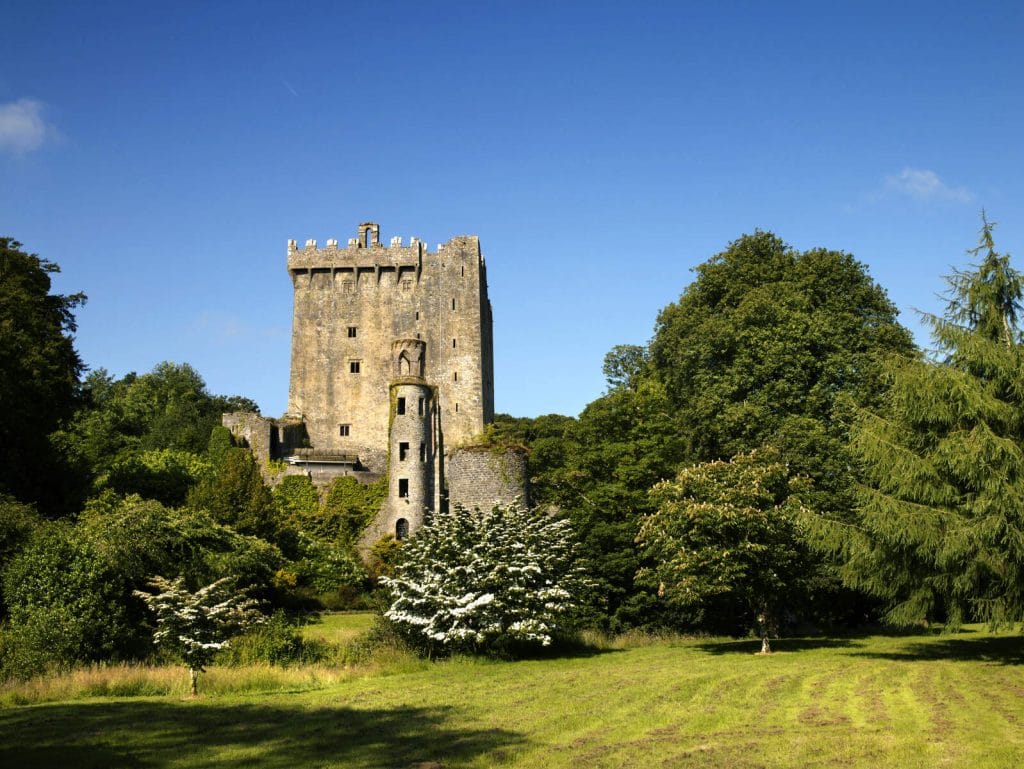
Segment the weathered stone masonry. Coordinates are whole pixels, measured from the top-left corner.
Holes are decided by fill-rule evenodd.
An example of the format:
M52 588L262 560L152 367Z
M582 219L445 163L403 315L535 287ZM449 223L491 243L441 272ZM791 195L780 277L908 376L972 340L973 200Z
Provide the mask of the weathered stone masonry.
M287 263L294 290L291 372L287 415L277 421L244 414L225 415L224 424L262 456L287 460L289 473L306 473L321 487L340 475L352 475L364 483L388 473L389 496L364 538L364 547L388 533L402 537L421 525L428 513L449 503L483 507L525 494L525 468L508 472L522 457L491 464L495 477L479 462L455 460L446 468L452 450L470 445L494 418L492 311L487 291L486 266L477 236L454 237L432 252L415 237L407 245L397 236L383 246L377 223L367 222L344 247L329 239L323 249L310 239L301 247L289 240Z

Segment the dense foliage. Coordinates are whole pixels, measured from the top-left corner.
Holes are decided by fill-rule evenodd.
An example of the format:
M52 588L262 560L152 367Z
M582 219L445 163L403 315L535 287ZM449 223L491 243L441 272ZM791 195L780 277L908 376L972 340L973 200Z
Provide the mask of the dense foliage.
M380 579L389 591L390 605L384 615L417 648L433 653L507 651L518 645L547 646L567 625L588 585L575 561L571 522L517 505L497 506L486 512L457 510L436 514L404 545L392 575Z
M675 303L661 311L650 347L651 372L662 383L677 413L690 461L720 460L770 443L780 448L787 463L816 482L817 504L838 511L850 506L844 492L850 480L842 462L848 422L844 408L847 403L864 406L877 403L884 389L880 366L888 354L910 355L915 350L909 332L896 321L896 308L859 262L848 254L824 249L798 252L771 233L758 231L732 242L727 249L696 268L697 278Z
M529 447L536 501L560 507L573 521L580 537L582 553L600 590L591 617L613 629L629 626L690 623L693 616L659 600L648 583L635 580L636 571L653 567L636 546L640 523L657 508L648 490L687 465L721 460L768 446L778 451L780 461L813 482L800 496L806 505L848 520L854 507L854 465L847 452L849 426L855 407L877 404L885 389L882 361L889 355L912 355L914 350L909 333L896 322L896 309L860 263L847 254L823 249L798 252L770 233L758 232L740 238L696 269L697 277L679 299L660 313L654 337L648 346L618 345L609 352L603 364L609 391L586 407L577 420L558 422L552 417L497 422L497 434L518 437ZM839 583L828 563L811 566L819 592L828 597L815 603L825 622L859 607L848 595L838 595Z
M52 443L50 437L73 413L79 402L79 377L84 367L73 345L72 335L76 329L73 310L85 301L85 294L63 295L51 293L51 275L60 271L56 264L20 250L21 244L9 238L0 237L0 407L0 494L9 493L23 502L37 504L50 515L59 514L69 492L66 485L67 469L65 459Z
M857 526L820 526L824 542L842 553L843 575L850 584L890 600L889 619L904 625L939 620L954 626L967 619L982 618L997 624L1024 620L1024 360L1018 318L1024 286L1022 277L994 247L991 224L984 222L980 247L972 252L982 257L979 265L950 277L950 300L945 317L928 316L941 359L935 361L893 360L888 370L891 387L882 409L861 412L854 429L853 449L864 468L867 482L861 489Z
M793 612L802 596L810 563L796 524L801 505L795 493L808 488L805 480L790 477L787 467L775 461L771 451L739 455L731 460L703 463L683 469L675 479L657 484L651 492L658 509L642 522L638 540L652 566L642 571L640 577L657 583L659 594L669 602L696 614L695 621L708 629L742 633L757 628L763 640L763 650L768 652L768 637L786 611Z

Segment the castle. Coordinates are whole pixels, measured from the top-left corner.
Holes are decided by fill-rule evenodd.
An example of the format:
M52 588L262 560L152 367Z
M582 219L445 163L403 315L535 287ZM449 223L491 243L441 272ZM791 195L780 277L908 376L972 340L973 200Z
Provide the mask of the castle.
M287 413L278 421L243 412L224 414L223 423L262 460L284 460L286 474L306 474L323 490L338 476L349 475L366 484L387 475L388 494L383 507L362 538L365 547L389 533L402 540L422 524L429 512L457 503L471 510L526 495L525 456L514 451L500 451L475 443L494 416L492 319L484 261L477 236L455 236L432 252L415 237L407 245L394 236L387 247L381 243L378 223L366 222L344 247L329 239L323 249L309 239L301 249L294 240L288 242L287 264L294 291L290 384Z

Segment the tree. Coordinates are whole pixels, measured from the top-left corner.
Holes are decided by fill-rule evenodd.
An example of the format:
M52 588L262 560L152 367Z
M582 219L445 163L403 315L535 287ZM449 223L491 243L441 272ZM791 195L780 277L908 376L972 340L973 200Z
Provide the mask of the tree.
M642 559L635 542L641 519L654 510L648 489L663 479L673 477L686 458L684 441L676 419L676 412L661 382L651 378L640 378L634 387L618 387L586 406L572 430L566 450L566 467L553 479L557 484L557 501L572 521L580 541L579 551L594 579L592 619L614 630L640 625L674 624L673 620L662 615L655 595L633 581Z
M515 505L496 506L488 512L456 510L435 514L400 550L392 575L380 577L390 594L390 605L384 615L415 647L432 652L479 652L505 650L514 645L547 646L565 626L588 586L574 560L574 542L569 521Z
M623 387L635 387L648 362L648 351L646 347L635 345L617 345L605 355L602 371L611 390Z
M845 558L842 574L847 583L889 600L888 619L902 625L939 620L952 627L971 617L997 624L1024 620L1024 361L1018 319L1024 287L1021 274L1011 267L1009 257L995 252L991 224L983 217L980 246L968 253L981 257L980 264L949 277L949 302L944 317L927 315L940 358L936 360L892 360L888 370L891 386L882 408L860 412L853 431L853 448L864 469L866 482L859 490L858 520L854 526L820 519L813 521L822 546Z
M742 630L757 626L762 640L762 653L770 653L769 636L785 609L791 608L808 570L808 556L797 530L796 516L801 504L795 493L806 486L805 480L790 477L787 467L777 461L777 452L739 454L729 462L715 461L684 468L674 480L659 483L651 492L658 510L643 521L637 539L654 565L641 571L640 578L659 584L659 594L669 602L686 609L701 611L705 622L740 621Z
M83 382L84 403L67 427L54 436L91 481L94 493L111 487L123 494L137 493L174 505L181 505L186 493L202 473L204 460L200 458L206 452L213 430L218 427L223 412L240 408L259 411L254 403L238 396L226 397L209 394L201 376L190 365L162 362L146 375L131 373L116 381L103 368L91 372Z
M192 593L186 589L184 578L170 580L155 575L150 583L156 594L136 590L135 595L144 600L156 616L157 627L153 643L166 645L174 649L189 671L191 697L198 696L197 684L199 673L204 672L218 651L226 647L230 637L264 620L255 600L232 590L232 579L226 578L220 579Z
M97 485L103 488L109 488L121 495L137 494L169 506L180 506L184 504L189 490L212 472L211 463L201 456L188 451L172 449L159 449L121 455L109 464L108 471L97 479Z
M813 479L821 504L836 510L851 506L846 492L852 479L843 470L845 462L827 462L842 455L848 422L843 405L845 399L859 405L876 405L884 390L881 361L888 354L912 355L914 348L910 334L896 320L896 309L860 263L848 254L820 248L799 253L770 232L758 231L732 242L727 249L696 268L697 278L676 302L661 311L650 347L651 371L663 384L676 410L690 461L719 460L769 444L778 446L791 467ZM801 448L807 433L816 435L808 453Z
M219 522L232 527L241 533L255 535L275 543L282 533L272 495L263 480L255 459L248 449L232 448L224 452L221 464L211 473L192 489L188 496L188 506L207 511Z
M51 275L60 271L58 265L20 250L21 244L9 238L0 238L0 413L0 493L7 492L24 502L37 503L42 511L52 515L64 513L68 475L66 465L50 441L50 435L71 416L78 404L79 377L84 367L73 345L73 334L76 328L73 311L85 301L85 294L60 295L51 293Z
M20 503L12 497L0 495L0 573L13 556L25 545L32 533L42 522L41 518L32 506ZM0 617L4 614L2 602L0 602Z

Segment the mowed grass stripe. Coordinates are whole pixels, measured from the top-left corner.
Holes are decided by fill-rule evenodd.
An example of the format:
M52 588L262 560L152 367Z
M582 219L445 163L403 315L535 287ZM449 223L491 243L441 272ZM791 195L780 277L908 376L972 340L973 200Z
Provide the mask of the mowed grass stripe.
M1024 758L1024 675L1017 650L1022 640L976 632L964 637L878 636L841 640L782 641L772 657L754 656L755 643L667 640L582 656L506 663L465 659L428 663L406 660L334 676L268 669L253 671L254 691L243 691L244 669L231 671L233 691L190 702L177 697L93 698L0 710L0 766L291 767L400 767L439 764L445 768L502 766L553 769L564 767L1017 767Z

